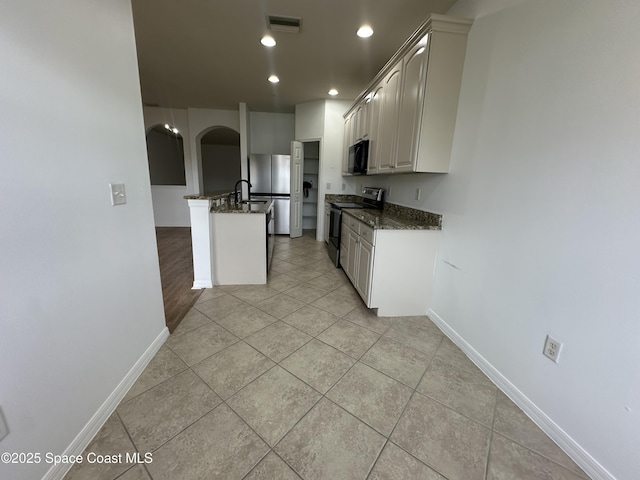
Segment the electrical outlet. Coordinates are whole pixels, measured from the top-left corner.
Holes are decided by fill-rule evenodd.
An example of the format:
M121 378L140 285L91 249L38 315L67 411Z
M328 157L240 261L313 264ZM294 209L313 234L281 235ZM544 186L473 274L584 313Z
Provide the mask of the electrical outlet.
M556 363L558 363L560 354L563 344L547 335L544 347L543 354L550 359Z
M416 188L415 199L416 200L420 200L421 192L420 188Z
M328 182L326 184L326 190L330 190L331 188L331 184L332 183Z
M342 183L342 190L344 191L346 188L346 184L344 183Z
M126 204L126 199L125 184L109 184L111 192L111 200L112 206L121 205Z
M1 407L0 410L0 441L5 437L8 435L9 431L6 421L5 421L3 413Z
M388 186L387 189L386 193L387 197L390 197L391 195L391 186Z

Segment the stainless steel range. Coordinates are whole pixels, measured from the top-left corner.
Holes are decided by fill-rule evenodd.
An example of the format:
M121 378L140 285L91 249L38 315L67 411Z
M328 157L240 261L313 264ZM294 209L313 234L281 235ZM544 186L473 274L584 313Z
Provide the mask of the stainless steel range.
M339 202L331 203L329 231L328 251L329 255L336 267L339 267L340 251L341 223L342 209L357 208L365 208L381 210L383 206L384 189L373 187L364 187L362 191L362 203L346 202Z

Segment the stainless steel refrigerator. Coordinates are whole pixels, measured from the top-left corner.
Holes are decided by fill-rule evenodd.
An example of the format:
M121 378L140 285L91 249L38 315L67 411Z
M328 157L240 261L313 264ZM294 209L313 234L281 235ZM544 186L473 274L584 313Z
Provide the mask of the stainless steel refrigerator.
M251 200L274 199L274 234L290 234L289 218L290 212L290 155L282 155L254 154L249 157L249 180L251 184L250 195Z

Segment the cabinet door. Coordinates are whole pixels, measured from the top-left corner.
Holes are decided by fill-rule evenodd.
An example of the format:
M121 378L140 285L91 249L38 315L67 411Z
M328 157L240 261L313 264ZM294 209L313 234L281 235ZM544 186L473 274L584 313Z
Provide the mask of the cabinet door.
M352 122L353 116L351 115L345 119L344 128L343 152L342 167L342 175L344 176L349 175L348 170L348 161L349 147L352 143L351 144L352 130Z
M362 101L362 108L360 114L360 120L359 124L360 134L360 138L365 139L370 139L370 102L371 98L368 96Z
M356 109L353 115L352 128L354 133L353 136L353 144L363 139L364 115L364 110L362 102Z
M349 227L348 222L346 219L345 215L342 215L342 218L340 226L340 239L341 249L343 245L344 246L347 246L348 240L348 235Z
M370 303L369 295L371 286L374 248L374 247L360 237L358 245L358 253L356 279L356 288L367 305L368 307Z
M417 148L423 109L423 102L425 89L427 62L429 50L428 42L429 38L428 33L418 44L411 49L403 59L402 90L398 118L395 172L414 171L417 159Z
M395 156L396 138L400 96L401 87L402 65L401 60L388 74L383 81L382 112L380 130L379 147L376 154L380 157L378 172L391 172L395 166Z
M357 281L358 252L358 248L359 238L357 234L352 230L348 228L347 245L347 250L348 250L346 266L346 273L350 280L355 285Z
M349 252L348 237L349 228L346 220L344 215L342 215L341 229L340 240L340 252L339 263L342 267L346 273L347 269Z
M368 104L369 126L369 156L367 174L374 174L378 173L380 157L378 153L381 138L379 130L381 122L381 117L383 90L383 84L381 83L374 88L370 95Z
M330 211L329 207L325 206L325 211L324 232L324 239L325 243L328 243L329 239L330 227Z

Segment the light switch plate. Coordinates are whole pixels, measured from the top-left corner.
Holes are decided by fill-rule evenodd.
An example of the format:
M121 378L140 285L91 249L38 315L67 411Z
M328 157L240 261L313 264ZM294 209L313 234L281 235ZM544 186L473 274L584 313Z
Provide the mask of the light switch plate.
M112 206L121 205L126 204L126 199L125 184L109 184L111 192L111 200Z
M0 441L8 435L9 431L6 421L5 421L3 413L1 407L0 409Z

